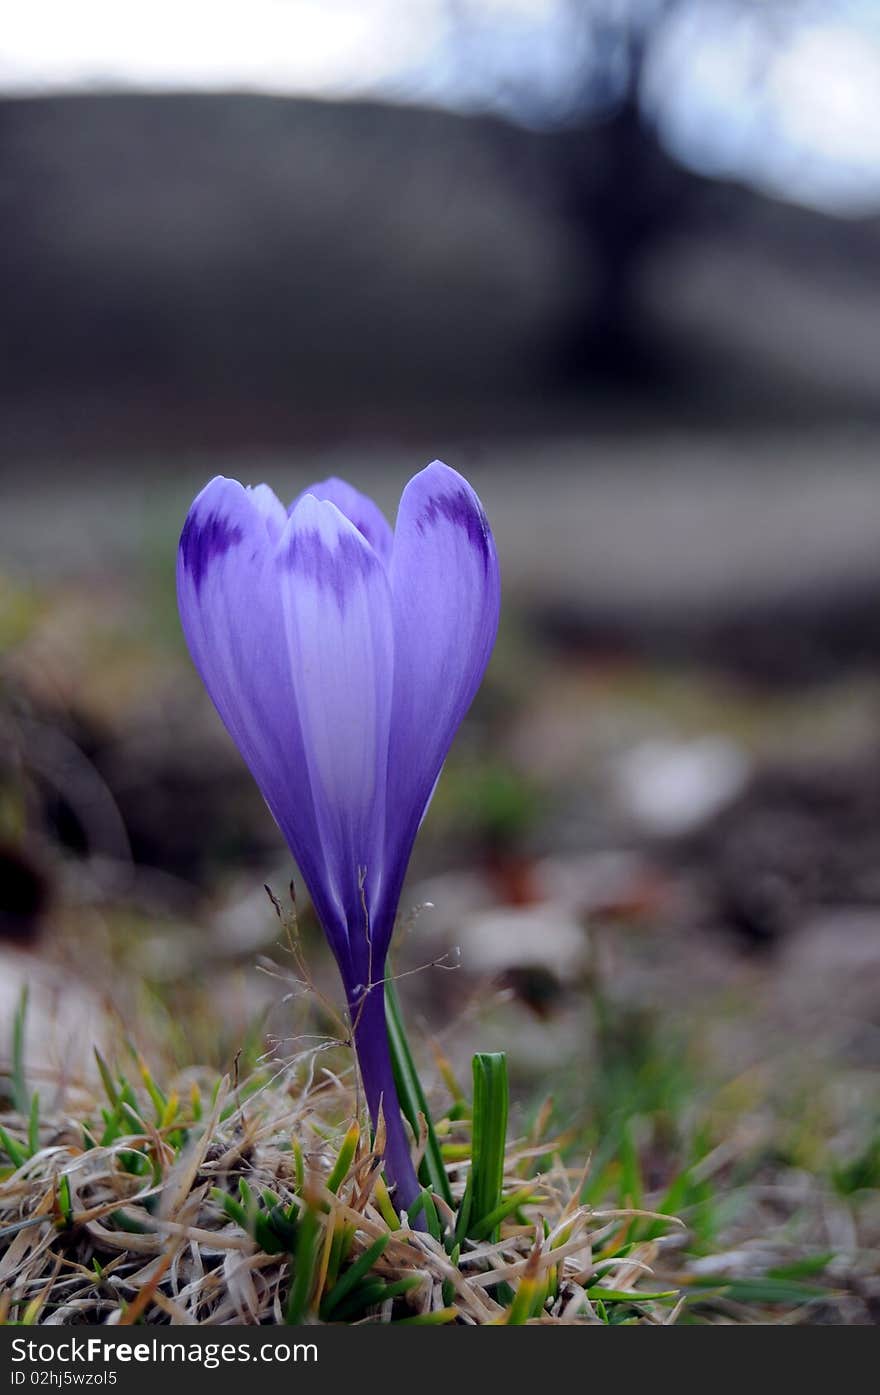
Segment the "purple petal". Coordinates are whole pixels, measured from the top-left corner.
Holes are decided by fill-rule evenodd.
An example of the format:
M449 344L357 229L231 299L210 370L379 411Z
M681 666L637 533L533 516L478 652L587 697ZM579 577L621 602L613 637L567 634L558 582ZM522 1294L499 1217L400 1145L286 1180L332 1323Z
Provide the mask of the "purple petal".
M369 979L365 920L376 904L382 877L385 810L385 773L387 768L393 662L390 593L386 571L372 547L335 504L306 495L296 506L277 550L285 628L318 831L339 916L349 928L353 959L363 952L360 982Z
M254 508L260 513L264 520L270 537L273 541L277 541L283 531L287 521L287 513L283 505L274 492L268 485L262 483L254 487L247 487L246 491Z
M372 546L387 567L390 558L393 542L393 533L384 515L374 502L345 481L332 476L324 481L311 485L298 496L289 510L291 514L307 494L317 499L332 502Z
M479 499L462 476L437 460L409 481L400 503L390 569L395 657L391 734L389 757L386 849L387 867L381 922L382 935L388 936L415 835L453 738L479 686L494 644L500 607L500 577L494 541Z
M285 510L265 486L249 492L235 481L217 477L208 484L190 508L180 541L177 571L178 599L182 625L191 655L219 714L245 760L295 856L341 967L347 963L347 941L326 893L327 875L309 782L309 772L299 723L278 578L275 541L287 522Z

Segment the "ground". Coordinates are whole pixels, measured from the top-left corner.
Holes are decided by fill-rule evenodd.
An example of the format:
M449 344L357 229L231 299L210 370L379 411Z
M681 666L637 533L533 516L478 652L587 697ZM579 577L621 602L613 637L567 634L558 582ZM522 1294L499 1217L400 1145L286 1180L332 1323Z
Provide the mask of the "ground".
M449 1071L467 1094L473 1050L507 1050L511 1073L509 1185L539 1121L547 1153L535 1156L560 1218L571 1197L598 1208L672 1211L684 1224L630 1232L643 1248L641 1289L675 1296L616 1310L652 1320L870 1323L880 1310L880 663L873 619L879 507L872 465L875 443L858 434L722 442L688 436L590 440L578 437L401 452L339 451L310 464L187 461L175 471L22 476L8 492L0 533L4 562L0 704L8 758L0 787L4 883L1 1012L11 1027L23 984L30 988L23 1057L27 1088L40 1093L34 1150L82 1147L79 1129L104 1089L90 1046L131 1076L139 1117L156 1107L124 1042L129 1039L158 1082L167 1108L174 1090L196 1079L207 1101L222 1075L234 1106L218 1130L225 1149L239 1144L234 1076L263 1083L251 1119L265 1144L256 1180L298 1192L276 1160L278 1134L308 1096L300 1063L305 1041L339 1032L320 995L334 1000L337 985L301 886L296 913L311 986L304 988L263 883L287 906L292 865L186 659L175 616L171 567L179 522L192 493L210 472L268 479L291 496L309 474L344 473L389 506L410 469L442 453L479 486L498 537L506 600L500 645L422 832L406 896L395 967L410 1034L450 1154L463 1142ZM321 1127L307 1126L318 1163L330 1166L354 1104L344 1046L305 1055L343 1078ZM271 1317L287 1271L235 1299L190 1289L197 1320L227 1321L243 1304ZM196 1127L181 1087L181 1115L153 1122L166 1145L162 1185L167 1189L182 1138ZM10 1157L3 1220L22 1216L49 1185L38 1167L28 1191ZM252 1272L261 1237L212 1211L204 1224L233 1233ZM19 1290L18 1317L52 1275L52 1243ZM0 1272L24 1274L24 1240L0 1230ZM170 1287L157 1279L143 1301L146 1320L169 1320ZM0 1118L14 1147L28 1145L28 1124L13 1106ZM112 1243L92 1232L77 1262L106 1264ZM126 1302L152 1278L128 1255ZM534 1214L525 1211L513 1253L534 1242ZM354 1188L369 1151L362 1141L346 1187ZM0 1064L14 1075L12 1045L0 1044ZM285 1090L276 1099L265 1085L282 1070Z

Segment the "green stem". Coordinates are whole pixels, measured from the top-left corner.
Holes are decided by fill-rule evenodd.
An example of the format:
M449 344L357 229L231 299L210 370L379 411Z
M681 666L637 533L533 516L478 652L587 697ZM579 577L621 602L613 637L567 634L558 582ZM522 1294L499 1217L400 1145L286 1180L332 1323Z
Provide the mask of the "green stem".
M451 1207L454 1203L439 1144L404 1030L398 995L392 979L388 977L385 984L385 1007L393 1070L402 1111L412 1127L415 1138L419 1136L419 1113L423 1114L427 1127L427 1142L419 1173L421 1182Z

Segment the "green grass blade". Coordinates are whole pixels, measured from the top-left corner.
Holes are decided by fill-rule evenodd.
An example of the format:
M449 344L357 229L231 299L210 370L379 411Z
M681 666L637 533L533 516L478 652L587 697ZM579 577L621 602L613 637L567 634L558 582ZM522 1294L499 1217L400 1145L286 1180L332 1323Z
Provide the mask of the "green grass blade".
M28 1131L28 1142L29 1156L33 1157L39 1150L40 1144L39 1134L40 1116L40 1103L39 1094L35 1091L32 1096L29 1114Z
M527 1186L506 1198L491 1212L479 1222L470 1226L470 1238L475 1241L484 1240L497 1231L498 1226L510 1215L523 1205L540 1199L535 1194L533 1186Z
M713 1281L706 1275L690 1281L689 1288L698 1302L697 1293L702 1290L723 1296L730 1301L744 1304L776 1306L784 1305L794 1307L826 1297L829 1292L828 1288L794 1280L759 1276L728 1279L717 1277Z
M435 1311L398 1320L394 1325L410 1325L433 1326L445 1325L457 1320L458 1312L454 1307L449 1306Z
M507 1312L506 1325L524 1325L529 1319L532 1314L538 1290L536 1278L524 1274L519 1283L515 1294Z
M305 1166L302 1148L298 1140L295 1137L292 1142L292 1150L294 1162L295 1182L295 1190L297 1195L301 1195L303 1191L305 1183Z
M641 1302L677 1299L680 1295L678 1290L670 1290L659 1292L642 1292L626 1290L616 1290L600 1286L593 1286L586 1289L587 1297L592 1301L607 1302Z
M25 1148L12 1138L2 1126L0 1126L0 1145L9 1157L15 1169L19 1169L27 1160L27 1154Z
M638 1153L630 1122L626 1121L622 1127L618 1152L620 1167L620 1196L624 1205L636 1209L642 1209L644 1198L644 1187Z
M65 1229L70 1229L73 1224L73 1211L69 1178L68 1174L62 1174L58 1187L58 1207L61 1219L60 1226Z
M380 1175L376 1182L374 1193L376 1203L389 1229L393 1231L400 1228L400 1220L391 1202L385 1182Z
M335 1194L347 1176L354 1158L360 1135L359 1126L355 1121L347 1131L332 1169L326 1183L327 1190Z
M345 1321L354 1320L364 1315L366 1309L377 1306L389 1299L402 1296L420 1286L423 1281L419 1276L409 1276L391 1283L385 1283L378 1279L369 1279L357 1287L347 1300L341 1303L337 1309L335 1315L337 1321Z
M29 992L28 987L24 986L21 993L13 1020L12 1043L12 1072L11 1077L12 1099L15 1110L22 1115L28 1115L29 1103L25 1072L25 1033Z
M455 1246L459 1248L469 1233L473 1191L473 1172L471 1168L467 1175L463 1196L458 1210L454 1232L452 1239Z
M431 1191L425 1187L418 1195L410 1209L409 1215L413 1218L423 1213L428 1231L435 1240L441 1240L443 1232Z
M822 1273L834 1259L836 1251L828 1251L816 1255L808 1256L788 1264L768 1269L766 1277L770 1279L781 1280L799 1279Z
M474 1102L473 1106L472 1171L473 1180L470 1225L471 1233L502 1206L502 1194L508 1111L508 1087L506 1057L503 1053L478 1053L473 1058ZM496 1224L489 1238L497 1238L498 1229Z
M325 1286L331 1290L337 1281L341 1267L346 1257L354 1232L353 1228L345 1225L341 1220L337 1218L331 1243L325 1282Z
M384 1234L371 1244L348 1269L325 1297L321 1305L320 1315L323 1320L329 1320L335 1310L352 1292L358 1284L370 1271L387 1246L390 1236Z
M306 1314L315 1280L321 1230L319 1215L314 1207L308 1206L302 1215L299 1224L296 1251L293 1261L293 1272L286 1312L286 1322L290 1325L300 1324Z

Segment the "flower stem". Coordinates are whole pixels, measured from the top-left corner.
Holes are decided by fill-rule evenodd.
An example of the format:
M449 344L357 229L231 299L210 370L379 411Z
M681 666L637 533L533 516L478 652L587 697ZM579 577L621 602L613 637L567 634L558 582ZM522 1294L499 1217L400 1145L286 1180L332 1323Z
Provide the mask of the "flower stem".
M381 1106L385 1127L385 1170L388 1183L396 1188L395 1201L398 1208L407 1211L411 1224L425 1225L420 1207L418 1217L413 1208L421 1189L412 1161L409 1139L404 1124L394 1078L385 1013L384 986L381 981L374 984L349 1007L354 1028L355 1047L370 1116L375 1130Z
M424 1156L419 1172L422 1183L438 1195L452 1208L454 1203L440 1148L424 1093L409 1047L403 1024L399 999L393 979L388 977L385 987L385 1008L393 1071L403 1112L417 1136L419 1131L419 1113L424 1117L427 1129L427 1138Z

